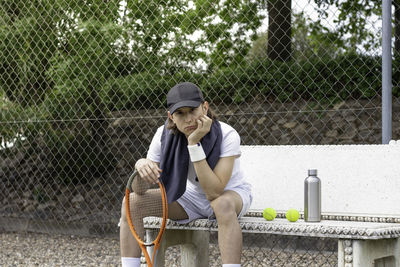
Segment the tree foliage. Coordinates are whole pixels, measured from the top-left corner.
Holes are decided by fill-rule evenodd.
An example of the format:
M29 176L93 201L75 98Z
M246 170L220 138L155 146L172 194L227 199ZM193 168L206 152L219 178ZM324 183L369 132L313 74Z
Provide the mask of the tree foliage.
M316 9L320 16L320 20L324 20L329 16L328 9L333 6L338 10L337 19L334 21L335 25L335 30L330 30L323 28L324 32L331 33L333 32L343 42L339 45L347 50L351 50L356 51L358 46L363 47L364 51L368 51L376 49L380 46L380 37L376 34L380 32L375 28L370 29L371 23L368 19L382 17L382 5L381 1L375 0L364 0L360 1L342 0L314 0L318 7Z
M51 151L57 175L64 180L74 176L80 180L92 176L101 176L111 158L107 146L108 138L106 132L109 113L119 108L131 108L137 104L150 104L158 108L162 101L149 101L152 94L155 99L179 80L193 78L199 70L211 72L215 68L241 62L248 50L263 17L257 11L260 5L253 1L228 0L223 2L200 0L191 2L172 0L129 1L111 0L53 0L13 1L0 2L0 78L1 98L2 120L18 122L11 127L4 124L0 125L2 138L11 140L16 134L22 134L32 140L43 140ZM121 104L125 94L127 101Z
M165 92L178 81L191 80L201 85L207 96L216 100L241 103L257 93L266 96L275 95L277 100L284 101L300 97L322 98L349 97L355 96L372 97L376 92L376 82L364 90L352 83L341 71L353 72L354 68L338 68L346 59L353 64L368 64L375 71L377 58L356 55L353 48L360 44L375 47L369 31L363 31L366 21L364 17L373 14L379 14L379 10L373 5L375 0L365 0L365 5L336 0L322 0L318 3L322 20L326 5L336 5L341 11L336 32L325 28L320 21L310 23L304 16L296 16L291 30L294 57L286 62L276 62L266 56L267 34L258 36L257 31L265 18L263 11L267 4L267 0L226 0L222 1L204 0L132 0L128 1L116 0L6 0L0 2L0 131L2 139L12 140L17 134L42 142L52 151L55 172L66 177L74 176L84 179L94 175L100 177L105 170L112 165L112 156L107 148L107 120L111 112L127 109L158 108L164 106ZM350 91L342 89L335 93L334 86L346 84ZM329 80L316 73L322 68L326 76L331 72ZM368 73L369 68L359 68ZM309 79L318 79L314 83Z
M137 0L128 2L124 15L123 22L128 34L125 41L130 43L132 52L137 60L136 72L158 67L168 73L181 69L192 69L202 63L202 68L210 70L216 67L227 66L241 61L248 50L253 39L256 35L256 30L261 24L263 17L259 12L262 4L249 0L231 0L223 1L201 0L192 1L174 0L158 0L144 1Z
M57 50L57 21L61 19L62 13L59 7L52 1L29 1L17 0L15 1L2 1L0 12L2 17L0 31L0 85L9 100L14 101L24 106L34 104L44 98L45 94L51 90L52 85L45 73L50 66L50 60Z

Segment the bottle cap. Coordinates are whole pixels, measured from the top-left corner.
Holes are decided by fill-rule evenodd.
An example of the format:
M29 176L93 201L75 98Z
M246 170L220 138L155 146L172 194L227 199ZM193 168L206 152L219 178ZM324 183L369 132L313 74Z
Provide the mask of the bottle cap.
M317 169L309 169L308 171L308 175L311 176L317 176Z

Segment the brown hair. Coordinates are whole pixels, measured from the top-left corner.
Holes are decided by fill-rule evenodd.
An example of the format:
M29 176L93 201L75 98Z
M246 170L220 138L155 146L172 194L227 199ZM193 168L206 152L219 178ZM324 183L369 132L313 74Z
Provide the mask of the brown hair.
M172 133L175 134L179 131L178 130L174 122L169 118L168 117L167 129L171 130ZM217 115L211 107L209 106L207 113L207 116L213 120L215 120L217 119Z

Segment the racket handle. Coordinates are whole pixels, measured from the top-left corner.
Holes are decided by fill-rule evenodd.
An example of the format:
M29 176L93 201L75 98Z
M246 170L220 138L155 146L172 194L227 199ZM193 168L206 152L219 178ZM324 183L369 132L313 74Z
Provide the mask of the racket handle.
M137 173L136 169L131 176L130 176L128 181L126 187L129 191L131 190L131 186L134 178L137 174Z

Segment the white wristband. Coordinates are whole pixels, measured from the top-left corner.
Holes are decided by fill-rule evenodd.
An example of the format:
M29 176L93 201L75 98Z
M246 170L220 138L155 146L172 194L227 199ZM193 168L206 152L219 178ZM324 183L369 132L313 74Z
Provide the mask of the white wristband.
M194 162L200 161L206 158L206 156L202 147L201 143L198 143L194 145L187 145L191 161Z

